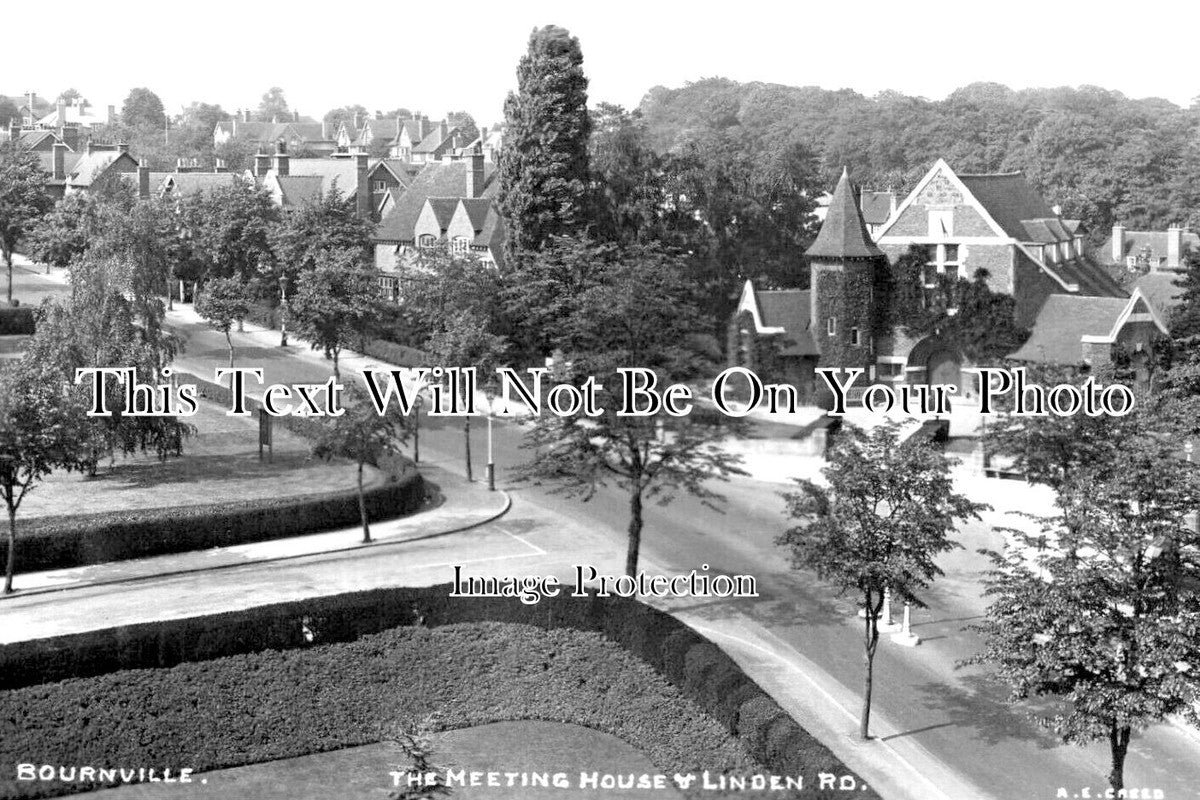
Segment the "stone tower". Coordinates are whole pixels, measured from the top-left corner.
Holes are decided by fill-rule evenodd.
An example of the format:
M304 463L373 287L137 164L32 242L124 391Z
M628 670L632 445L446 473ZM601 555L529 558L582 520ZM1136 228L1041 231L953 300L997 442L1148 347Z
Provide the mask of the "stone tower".
M861 367L871 374L875 359L875 344L873 340L876 312L877 271L888 268L886 258L867 232L857 200L857 196L845 168L832 196L826 217L814 242L805 254L810 263L810 304L811 335L820 353L820 366L842 368Z

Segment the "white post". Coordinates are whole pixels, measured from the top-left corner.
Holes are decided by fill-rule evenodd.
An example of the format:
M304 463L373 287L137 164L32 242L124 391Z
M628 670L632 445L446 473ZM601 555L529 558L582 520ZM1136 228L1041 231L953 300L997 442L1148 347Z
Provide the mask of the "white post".
M884 591L883 605L880 619L878 623L878 630L882 633L891 633L899 630L900 626L896 624L892 614L891 594L889 588Z
M920 644L920 637L911 632L910 604L906 602L904 606L903 620L900 632L892 636L893 641L901 645L911 647Z

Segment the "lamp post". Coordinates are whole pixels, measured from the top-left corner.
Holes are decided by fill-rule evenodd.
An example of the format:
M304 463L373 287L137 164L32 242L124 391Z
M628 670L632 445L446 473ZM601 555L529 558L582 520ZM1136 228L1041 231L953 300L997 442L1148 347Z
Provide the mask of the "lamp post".
M493 455L493 402L495 398L495 391L493 386L489 383L484 391L487 404L487 453L486 476L489 491L495 491L495 469Z
M419 440L419 428L420 412L423 401L423 396L418 392L415 397L413 403L413 408L414 422L413 426L414 444L414 452L413 459L414 463L419 463L420 459Z
M280 328L281 336L280 347L286 347L288 343L286 326L287 320L288 305L287 296L287 287L288 277L285 273L281 275L280 282L281 301L280 302Z

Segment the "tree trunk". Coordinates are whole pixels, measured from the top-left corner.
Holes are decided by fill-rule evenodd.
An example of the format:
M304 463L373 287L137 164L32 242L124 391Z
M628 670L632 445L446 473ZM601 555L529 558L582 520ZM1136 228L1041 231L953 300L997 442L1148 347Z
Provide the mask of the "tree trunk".
M231 338L231 334L228 327L225 332L229 354L229 367L234 368L234 347Z
M16 511L10 507L9 514L8 551L6 563L6 573L4 593L9 595L13 590L13 580L15 569L16 524Z
M4 252L7 269L7 275L8 279L7 284L7 301L10 306L12 305L13 297L13 262L11 252Z
M333 369L335 381L340 381L339 362L339 350L335 347L331 352L333 364Z
M860 724L860 737L865 740L870 740L869 728L873 682L873 659L876 651L879 638L878 625L878 615L882 606L882 595L877 603L873 600L871 591L864 591L866 614L864 636L864 659L865 667L863 701Z
M367 501L363 494L363 462L358 461L358 515L362 517L363 533L363 543L371 542L371 525L367 521Z
M636 575L640 548L640 540L643 524L642 499L642 488L640 480L635 480L632 485L630 496L630 519L628 527L628 535L627 554L625 570L626 575L632 577Z
M466 472L466 477L469 482L473 480L470 433L470 418L466 417L464 423L465 456Z
M1110 727L1111 770L1109 774L1109 783L1115 794L1119 794L1124 787L1124 764L1131 735L1131 730L1130 726L1120 727L1114 722Z

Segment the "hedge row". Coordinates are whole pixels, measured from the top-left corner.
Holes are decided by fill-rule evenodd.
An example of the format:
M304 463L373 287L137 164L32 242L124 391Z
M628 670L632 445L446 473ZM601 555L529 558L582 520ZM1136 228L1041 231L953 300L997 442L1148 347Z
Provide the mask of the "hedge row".
M66 568L173 553L244 544L357 526L361 521L356 488L317 495L170 508L136 509L19 521L16 554L18 572ZM396 462L385 484L369 488L364 492L369 520L391 519L418 511L425 503L425 488L420 474L406 462ZM7 558L8 542L0 542L0 560Z
M363 354L369 357L377 359L398 367L419 367L429 365L430 357L424 352L411 347L380 339L367 339L362 344L361 349Z
M126 669L160 667L270 649L305 647L307 630L319 642L349 642L393 627L411 625L439 626L467 622L499 621L533 625L550 630L565 628L602 634L651 666L742 741L753 758L775 774L851 773L818 741L808 734L721 650L672 616L636 601L618 598L548 598L533 606L511 600L448 598L449 586L374 590L281 604L187 620L172 620L0 646L0 687L11 688ZM878 798L870 790L857 793L866 800Z
M34 308L25 306L18 307L14 306L1 306L0 311L0 335L33 335L35 331L35 323Z
M500 721L532 719L578 724L615 735L643 752L665 772L758 772L758 768L735 737L650 667L597 634L568 630L544 631L530 626L485 623L437 628L396 628L351 642L291 651L269 651L181 665L169 670L133 670L10 691L2 698L6 713L0 716L0 781L4 796L43 796L72 787L11 782L16 761L39 764L148 764L208 770L299 756L378 741L386 724L439 711L445 728L459 728ZM585 753L580 768L588 768Z
M323 494L164 508L119 510L96 514L40 518L19 522L16 558L18 571L22 572L70 567L264 541L356 526L361 522L356 488ZM387 475L385 484L369 488L364 492L369 520L391 519L418 511L425 503L426 492L423 480L413 464L399 456L377 466ZM321 423L319 418L280 417L274 421L299 436L314 438ZM180 379L200 384L202 395L228 406L231 394L227 388L181 372ZM7 557L8 541L0 541L0 560Z

